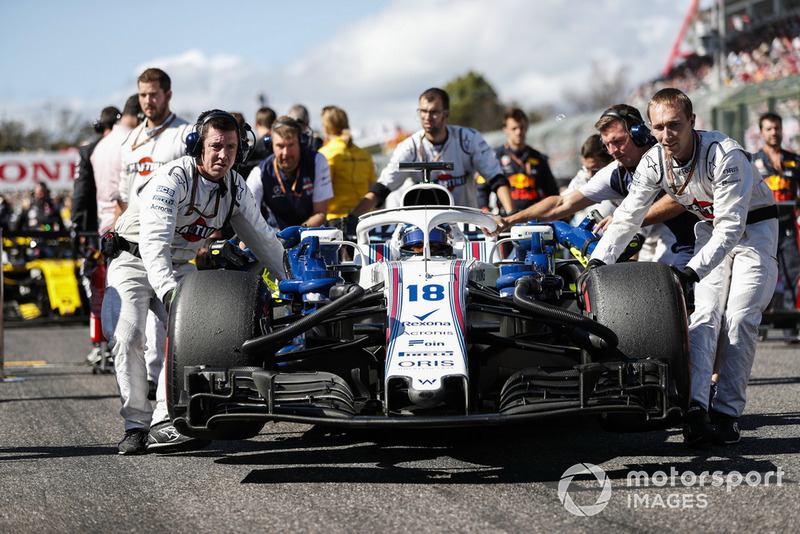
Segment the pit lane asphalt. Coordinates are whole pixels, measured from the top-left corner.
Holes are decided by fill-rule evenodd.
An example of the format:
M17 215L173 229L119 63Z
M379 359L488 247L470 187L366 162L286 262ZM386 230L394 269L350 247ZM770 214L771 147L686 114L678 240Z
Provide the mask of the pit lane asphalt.
M213 443L202 451L169 455L117 456L115 447L123 432L113 375L93 375L84 360L91 347L86 326L40 328L5 328L5 382L0 385L0 532L28 533L117 532L433 532L728 532L732 531L793 532L800 526L797 508L800 473L800 348L771 340L760 342L749 390L748 411L741 420L743 439L739 445L695 451L684 448L678 429L632 434L606 433L593 419L581 418L517 428L405 432L331 432L318 427L283 423L267 425L255 440ZM566 470L577 463L591 463L605 471L613 491L605 509L591 517L575 517L558 499L559 482ZM601 496L596 478L579 474L568 487L566 495L578 506L594 505ZM704 471L720 471L732 485L738 472L761 484L733 487L683 484ZM626 479L630 471L646 471L654 483L673 469L680 475L664 486L630 487ZM782 471L781 486L774 477L764 485L766 473Z

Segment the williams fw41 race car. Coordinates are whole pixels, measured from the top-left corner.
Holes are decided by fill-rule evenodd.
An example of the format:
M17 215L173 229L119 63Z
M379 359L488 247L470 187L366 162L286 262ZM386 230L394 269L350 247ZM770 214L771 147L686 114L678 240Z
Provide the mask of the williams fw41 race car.
M362 215L355 240L343 240L341 230L329 228L290 228L279 233L287 248L287 269L291 274L273 294L260 275L244 270L205 270L186 276L178 286L170 312L167 363L168 406L176 428L185 435L209 439L245 439L257 435L267 421L286 421L343 427L448 427L501 424L596 413L612 426L634 429L668 427L679 419L688 402L689 376L687 319L682 287L667 264L624 262L585 270L579 259L561 259L570 250L583 259L597 242L589 218L576 228L561 222L515 226L508 237L486 238L480 229L495 230L496 222L481 210L447 205L450 193L438 184L422 183L407 191L403 207Z

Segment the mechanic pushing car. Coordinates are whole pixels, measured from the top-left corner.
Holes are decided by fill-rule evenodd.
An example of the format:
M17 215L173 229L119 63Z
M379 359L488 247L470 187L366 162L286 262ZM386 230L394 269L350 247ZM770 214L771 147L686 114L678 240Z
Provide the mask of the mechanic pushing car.
M274 278L284 279L283 247L263 218L242 177L231 170L234 164L243 160L247 150L247 142L241 137L238 123L232 115L219 109L201 113L192 133L186 137L187 155L163 166L142 181L140 189L132 192L128 208L116 223L117 232L104 236L104 253L111 259L102 314L103 328L113 355L122 406L120 412L124 419L125 435L118 447L120 454L140 454L150 450L166 451L203 446L208 443L191 439L178 433L170 422L166 404L165 375L160 374L155 411L147 398L148 388L144 357L145 345L145 320L149 308L166 322L174 291L180 278L197 269L191 261L209 236L228 222Z
M523 210L506 217L495 217L498 224L496 235L514 225L532 220L543 222L565 219L578 211L608 199L617 206L628 193L635 169L644 155L656 142L637 108L626 104L617 104L607 109L595 124L605 148L614 160L602 169L579 189L566 192L561 195L549 196ZM675 216L662 217L662 206L671 206L671 199L663 197L656 201L643 225L663 222L674 235L675 242L670 253L665 257L665 262L683 268L694 253L695 239L693 228L696 219L690 214L682 212ZM595 230L603 229L605 220Z
M648 103L647 113L658 144L645 154L637 168L628 195L615 212L614 219L593 252L589 267L615 261L640 226L653 200L662 189L673 199L673 212L692 211L701 220L694 226L697 237L695 253L678 276L684 285L695 282L695 308L690 321L691 402L685 419L684 438L688 445L737 443L740 439L738 420L745 408L747 384L754 359L757 334L763 311L771 299L777 278L776 250L778 225L776 208L771 191L743 149L734 141L721 133L694 130L695 117L691 100L678 89L666 88L657 92ZM716 396L709 401L709 388L718 347L720 363Z

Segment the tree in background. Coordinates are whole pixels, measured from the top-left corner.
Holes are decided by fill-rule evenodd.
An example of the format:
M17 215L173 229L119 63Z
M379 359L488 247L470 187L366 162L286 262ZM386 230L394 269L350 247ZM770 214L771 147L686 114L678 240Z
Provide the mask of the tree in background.
M450 98L450 114L449 123L468 127L481 131L499 130L502 126L502 117L504 106L499 100L498 96L491 84L480 74L470 71L466 75L461 76L450 82L444 88Z
M57 124L54 132L48 132L44 127L38 127L28 130L23 122L11 120L0 120L0 152L11 152L45 150L50 151L78 146L92 139L96 136L91 122L82 119L69 110L64 109L57 113Z
M627 66L622 66L615 70L609 68L596 61L592 61L591 68L591 73L584 89L580 88L574 90L570 89L565 89L562 94L566 102L574 107L574 112L590 112L609 107L625 101L628 95L627 82L629 70Z

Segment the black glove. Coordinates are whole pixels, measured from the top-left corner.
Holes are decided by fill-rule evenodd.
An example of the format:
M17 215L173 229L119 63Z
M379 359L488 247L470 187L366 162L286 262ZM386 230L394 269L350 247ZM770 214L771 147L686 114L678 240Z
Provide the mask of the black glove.
M591 269L607 265L603 261L597 258L593 258L588 261L585 272Z
M167 291L163 297L162 301L168 314L170 311L171 306L174 299L174 289L171 289Z
M581 272L577 279L576 284L576 290L578 294L582 294L582 288L586 279L589 275L592 270L599 267L607 265L601 260L597 258L593 258L588 261L586 268Z
M694 283L699 282L699 277L695 271L691 268L687 267L682 270L672 265L671 268L677 277L679 282L683 288L684 296L688 296L689 291Z

